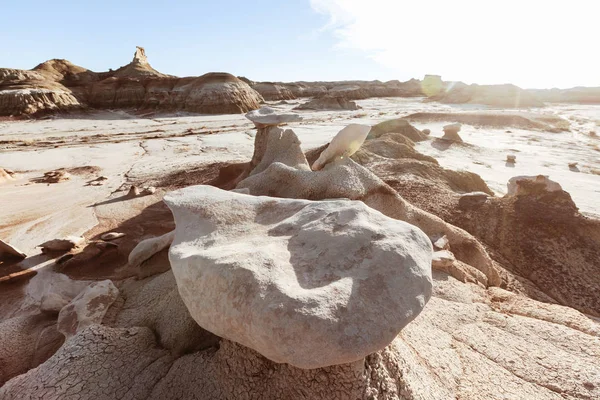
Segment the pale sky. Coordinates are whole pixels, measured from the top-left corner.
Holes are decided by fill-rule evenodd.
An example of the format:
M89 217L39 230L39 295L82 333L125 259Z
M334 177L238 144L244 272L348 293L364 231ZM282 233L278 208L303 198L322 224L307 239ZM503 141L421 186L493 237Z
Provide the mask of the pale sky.
M361 51L381 65L403 74L418 76L428 71L442 76L444 80L458 80L470 83L512 83L524 87L568 87L580 85L600 86L600 1L596 0L422 0L310 0L314 10L329 17L329 22L323 30L336 36L338 47Z
M439 74L446 80L459 80L469 83L513 83L525 88L540 87L600 86L600 0L541 1L535 0L474 1L470 0L197 0L106 0L99 2L72 0L45 0L7 1L1 7L0 39L0 67L29 69L50 58L63 58L94 71L115 69L131 61L136 45L145 47L151 65L161 72L181 76L196 76L213 71L228 72L258 81L337 80L361 79L365 80L422 79L424 74Z

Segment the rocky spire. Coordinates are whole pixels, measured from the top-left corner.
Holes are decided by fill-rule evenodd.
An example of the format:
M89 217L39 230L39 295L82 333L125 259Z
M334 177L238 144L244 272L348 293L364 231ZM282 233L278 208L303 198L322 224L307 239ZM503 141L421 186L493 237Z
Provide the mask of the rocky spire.
M136 46L136 51L133 58L132 63L149 65L145 52L145 48L138 46Z

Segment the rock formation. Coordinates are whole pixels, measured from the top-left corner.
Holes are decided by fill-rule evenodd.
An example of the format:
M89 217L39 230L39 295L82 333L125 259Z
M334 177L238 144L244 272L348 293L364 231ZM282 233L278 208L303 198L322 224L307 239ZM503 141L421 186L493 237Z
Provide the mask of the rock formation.
M536 176L517 176L510 179L507 184L507 196L516 196L525 195L536 192L549 192L562 191L562 188L560 184L549 179L548 176L540 175Z
M337 97L330 95L325 95L327 96L318 97L311 100L294 108L300 110L356 110L362 108L353 101L349 101L344 97Z
M343 198L359 200L389 216L416 225L429 235L446 234L450 241L455 243L454 251L458 259L463 261L479 270L481 282L486 285L499 285L500 278L489 257L481 245L465 232L447 224L443 221L412 206L403 199L392 189L369 171L348 158L328 164L322 171L309 171L307 159L302 160L299 167L299 160L295 156L289 163L284 158L272 163L260 173L252 174L238 183L237 188L249 190L250 194L289 198L304 198L312 200ZM266 134L266 140L276 142L281 140L280 133ZM265 152L256 153L255 147L255 155L261 160ZM278 148L277 144L263 147ZM295 145L299 147L299 141L295 140Z
M206 186L197 186L170 193L165 199L174 215L177 228L169 257L183 301L198 324L217 335L253 348L271 360L304 368L315 368L354 362L388 345L402 328L418 315L430 296L431 243L417 227L384 216L361 203L344 200L317 202L259 197L237 194ZM236 212L225 219L225 211L233 208Z
M459 123L453 123L455 124L450 124L443 127L444 135L441 139L456 142L463 142L462 138L458 135L458 133L461 129L462 125Z
M43 112L66 111L88 106L98 108L142 108L172 110L183 110L202 113L239 113L258 108L263 98L247 84L232 75L224 73L209 73L198 77L178 78L160 73L150 66L143 48L138 47L131 63L114 71L99 73L93 72L72 64L65 60L51 60L39 65L31 71L0 69L0 115L34 114Z
M341 130L332 140L325 150L321 153L319 157L313 164L311 168L315 171L321 170L327 163L340 159L349 157L358 151L372 128L370 126L357 124L350 124Z

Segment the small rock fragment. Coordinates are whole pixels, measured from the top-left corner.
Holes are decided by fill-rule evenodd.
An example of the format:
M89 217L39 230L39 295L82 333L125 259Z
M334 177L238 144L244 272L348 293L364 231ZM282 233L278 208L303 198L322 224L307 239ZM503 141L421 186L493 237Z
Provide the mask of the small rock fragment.
M486 192L471 192L462 195L459 200L458 205L460 209L465 210L474 208L480 206L486 202L489 196Z
M433 242L433 245L435 249L443 250L447 249L449 245L449 241L446 235L443 235Z
M105 241L108 241L120 238L126 235L124 233L116 232L109 232L102 235L101 234L101 239Z
M127 195L128 198L133 198L139 196L140 192L139 188L135 186L132 185Z
M19 250L15 247L7 243L2 240L0 240L0 259L6 257L13 257L22 259L27 257L26 254Z
M572 163L568 163L568 167L572 169L575 168L577 168L578 164L578 162L570 162Z
M453 265L456 260L454 254L447 250L441 250L433 253L432 264L433 269L440 269L447 268Z
M151 186L144 188L142 192L141 191L141 195L150 195L155 193L156 192L156 188L152 186Z
M40 307L40 311L44 313L54 315L59 314L60 310L68 304L69 300L63 296L57 293L47 293L42 297Z
M421 132L426 135L430 135L431 131L430 129L423 129Z
M511 154L509 154L508 156L507 154L506 162L509 163L516 163L516 156Z

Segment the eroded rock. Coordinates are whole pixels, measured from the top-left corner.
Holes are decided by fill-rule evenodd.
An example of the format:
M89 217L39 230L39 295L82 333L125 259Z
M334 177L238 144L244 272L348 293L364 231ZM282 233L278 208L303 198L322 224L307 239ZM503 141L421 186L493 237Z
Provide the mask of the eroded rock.
M208 186L194 186L171 193L164 198L174 214L177 228L169 256L181 295L193 318L205 329L256 350L271 360L288 363L303 368L315 368L352 362L383 348L422 310L430 294L431 245L428 237L416 227L387 217L359 202L336 200L317 202L249 196L225 191Z
M110 280L105 280L92 283L87 287L67 305L61 309L58 318L58 322L57 329L68 338L74 335L78 332L92 325L101 323L106 312L118 296L118 290Z
M368 125L350 124L344 128L334 137L329 145L321 154L312 166L312 170L317 171L323 168L327 163L339 158L340 159L349 157L354 154L358 150L365 140L371 129Z

